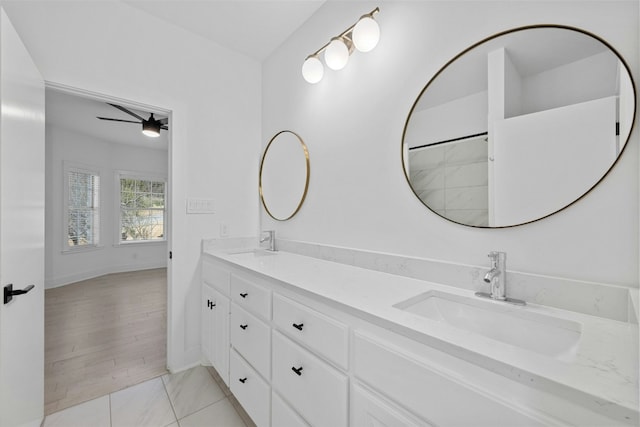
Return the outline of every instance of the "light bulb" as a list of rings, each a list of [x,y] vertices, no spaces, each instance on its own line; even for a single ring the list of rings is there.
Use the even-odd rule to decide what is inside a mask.
[[[370,52],[377,44],[380,37],[380,29],[378,24],[371,16],[363,16],[355,26],[352,32],[352,39],[355,46],[360,52]]]
[[[146,129],[142,131],[143,134],[149,137],[153,137],[153,138],[161,136],[160,135],[160,133],[152,130],[148,130]]]
[[[307,57],[307,58],[303,64],[302,69],[302,74],[305,80],[309,83],[314,84],[318,82],[322,79],[324,72],[324,68],[321,62],[316,55]]]
[[[325,61],[328,67],[334,70],[339,70],[345,67],[348,61],[349,55],[349,50],[343,40],[339,38],[334,38],[327,47],[324,54]]]

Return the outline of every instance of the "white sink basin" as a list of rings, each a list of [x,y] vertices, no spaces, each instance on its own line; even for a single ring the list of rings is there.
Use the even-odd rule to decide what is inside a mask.
[[[229,255],[243,255],[250,254],[256,257],[271,256],[278,254],[276,253],[278,252],[271,251],[264,249],[260,249],[255,248],[251,249],[240,249],[236,251],[230,251],[226,253]]]
[[[515,346],[553,357],[560,360],[569,361],[574,359],[581,334],[581,324],[576,322],[531,311],[528,307],[515,306],[507,303],[482,299],[478,297],[466,297],[438,291],[429,291],[394,305],[397,308],[435,321],[444,323],[456,328],[474,333]]]

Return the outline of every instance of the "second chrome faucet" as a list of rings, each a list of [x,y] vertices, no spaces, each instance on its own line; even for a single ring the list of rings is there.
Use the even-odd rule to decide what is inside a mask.
[[[276,251],[275,236],[275,230],[264,230],[266,231],[262,231],[260,236],[259,243],[261,244],[267,242],[268,242],[268,246],[266,249],[270,251]]]
[[[506,295],[506,252],[501,252],[491,251],[488,255],[491,261],[491,269],[484,275],[484,281],[489,284],[490,289],[489,293],[481,292],[476,292],[475,295],[481,297],[510,303],[520,305],[526,305],[525,301],[517,299],[509,298]]]

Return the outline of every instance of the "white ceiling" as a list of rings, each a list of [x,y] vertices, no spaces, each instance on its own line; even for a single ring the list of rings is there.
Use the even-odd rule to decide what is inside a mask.
[[[46,121],[47,125],[65,129],[111,143],[127,144],[140,147],[167,150],[168,146],[168,137],[167,131],[161,129],[161,136],[157,138],[148,137],[142,134],[142,125],[137,124],[99,120],[96,116],[136,121],[137,119],[111,106],[104,102],[47,88],[46,93]],[[142,111],[124,106],[133,112],[145,118],[149,117],[149,112]],[[158,119],[167,117],[156,113],[154,117]]]
[[[138,0],[122,0],[127,4],[177,26],[208,39],[228,48],[242,53],[261,62],[266,58],[312,15],[321,7],[324,1],[312,0],[290,0],[284,1],[262,0],[166,0],[160,1]]]

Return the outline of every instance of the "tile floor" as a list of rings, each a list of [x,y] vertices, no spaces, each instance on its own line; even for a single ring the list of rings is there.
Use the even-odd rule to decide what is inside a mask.
[[[180,373],[163,375],[133,386],[83,403],[49,415],[45,418],[44,427],[185,427],[254,427],[253,423],[242,409],[213,369],[199,366]]]

